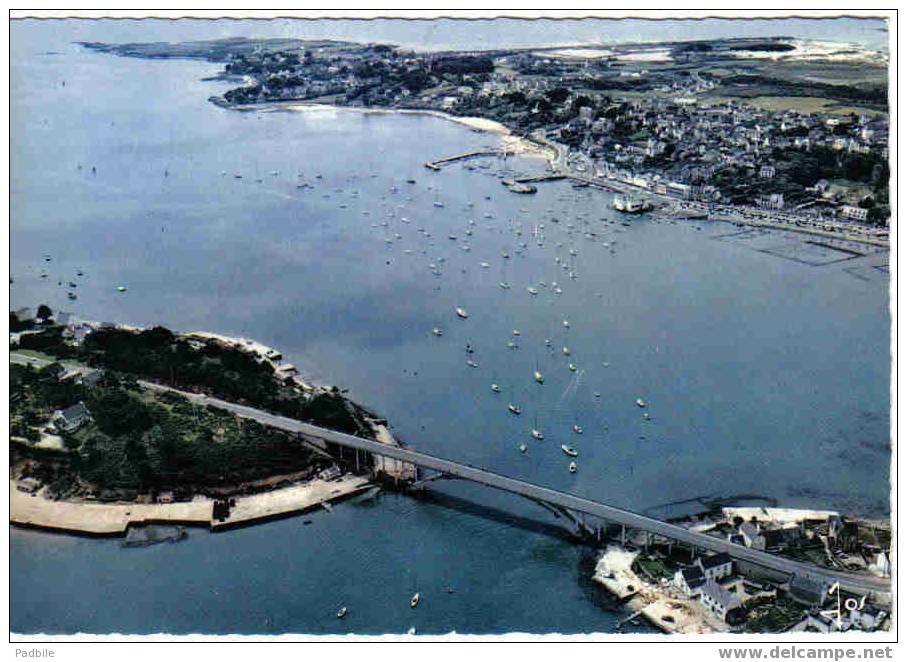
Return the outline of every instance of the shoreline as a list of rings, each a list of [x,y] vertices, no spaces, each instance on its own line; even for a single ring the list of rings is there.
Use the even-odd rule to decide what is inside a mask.
[[[556,146],[540,142],[530,138],[516,135],[505,125],[495,120],[474,116],[458,116],[432,109],[382,108],[337,105],[327,103],[290,100],[282,101],[267,101],[245,104],[232,104],[219,97],[210,97],[209,101],[222,108],[244,112],[254,111],[271,112],[282,110],[293,112],[323,112],[350,111],[365,114],[398,114],[431,116],[465,126],[475,131],[497,135],[505,149],[517,155],[546,159],[549,168],[556,172],[558,162],[561,157]],[[820,229],[767,221],[710,218],[706,220],[732,223],[841,240],[890,250],[889,242],[871,237],[849,234],[842,236],[837,233]],[[568,172],[563,174],[566,179],[609,191],[627,192],[624,187]],[[648,190],[639,190],[635,187],[629,187],[632,193],[651,196],[666,202],[674,202],[673,198],[656,194]]]
[[[273,112],[281,110],[304,113],[309,112],[333,112],[340,111],[355,112],[368,115],[390,115],[395,114],[428,116],[459,124],[478,132],[497,135],[507,150],[523,156],[543,158],[551,164],[556,158],[556,151],[552,148],[544,146],[528,138],[516,135],[505,125],[497,121],[475,116],[459,116],[432,109],[392,108],[383,108],[348,106],[319,102],[310,102],[298,100],[268,101],[246,104],[232,104],[217,97],[209,99],[221,108],[245,112],[252,111]]]
[[[214,532],[262,523],[303,513],[330,503],[348,498],[374,487],[374,483],[361,476],[345,475],[335,480],[314,479],[305,483],[245,496],[238,496],[229,516],[222,522],[213,517],[213,507],[216,500],[210,497],[196,496],[192,501],[180,503],[113,503],[50,501],[39,494],[31,495],[20,491],[15,480],[10,479],[10,524],[20,527],[54,532],[67,535],[80,535],[94,537],[124,537],[130,527],[154,524],[184,525],[205,527]]]

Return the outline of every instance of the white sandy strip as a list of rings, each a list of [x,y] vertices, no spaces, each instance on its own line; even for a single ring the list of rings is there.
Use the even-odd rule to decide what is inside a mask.
[[[212,522],[212,529],[305,510],[326,502],[361,491],[370,485],[369,480],[360,476],[348,475],[334,481],[313,480],[308,483],[237,498],[235,506],[231,508],[229,517],[225,522]]]
[[[804,520],[826,520],[831,516],[838,516],[837,511],[797,509],[773,508],[744,507],[736,508],[728,507],[721,510],[727,521],[731,521],[736,517],[740,517],[746,521],[750,521],[753,517],[760,522],[782,525],[796,524]]]
[[[550,150],[531,141],[512,134],[506,126],[496,121],[485,118],[455,116],[440,111],[411,109],[383,109],[337,106],[328,104],[288,103],[276,102],[272,108],[288,110],[295,112],[318,113],[331,113],[341,111],[356,112],[364,114],[389,114],[426,115],[460,124],[482,132],[492,133],[498,135],[506,149],[528,156],[537,156],[548,158]],[[266,110],[270,106],[264,105]]]
[[[237,497],[228,520],[222,523],[212,521],[214,500],[204,497],[197,497],[191,502],[163,504],[104,503],[53,501],[38,495],[32,496],[18,490],[15,481],[10,480],[10,523],[100,535],[125,534],[128,525],[151,521],[199,524],[215,528],[304,510],[360,491],[369,485],[368,479],[357,476],[345,476],[337,481],[314,480],[301,484],[253,495]]]
[[[82,503],[48,500],[39,495],[32,496],[18,490],[15,481],[10,480],[10,519],[11,523],[95,534],[110,534],[125,533],[129,524],[151,520],[207,524],[211,521],[213,501],[202,497],[186,503],[158,504],[118,504]]]

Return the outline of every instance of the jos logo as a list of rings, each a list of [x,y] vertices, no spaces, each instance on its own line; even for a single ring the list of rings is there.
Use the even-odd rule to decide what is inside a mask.
[[[837,598],[837,608],[834,610],[829,610],[819,611],[820,615],[834,619],[835,624],[840,631],[842,628],[842,608],[839,582],[835,582],[828,590],[828,595],[836,594]],[[854,598],[847,598],[842,605],[847,612],[862,610],[865,604],[867,598],[864,594],[859,602]]]

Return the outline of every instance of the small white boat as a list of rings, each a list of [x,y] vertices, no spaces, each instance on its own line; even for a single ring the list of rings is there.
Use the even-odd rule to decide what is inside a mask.
[[[486,262],[481,262],[480,265],[483,268],[489,268],[490,265]]]
[[[637,398],[636,401],[637,406],[641,408],[645,408],[647,406],[645,401],[641,398]]]
[[[538,294],[538,290],[535,288],[530,286],[530,287],[527,288],[527,291],[532,295],[536,295]]]
[[[521,334],[519,330],[514,329],[512,332],[512,335],[515,336],[520,336]]]
[[[442,337],[443,333],[441,329],[437,327],[436,327],[432,329],[432,333],[437,337]]]
[[[455,313],[456,311],[457,316],[461,318],[462,319],[467,319],[468,315],[466,311],[462,308],[457,307]]]
[[[571,372],[575,372],[577,371],[577,367],[575,364],[571,363],[568,364],[568,368]]]
[[[420,599],[420,595],[417,591],[413,596],[410,603],[411,604],[411,608],[415,608],[419,603]]]
[[[338,610],[337,614],[337,618],[341,619],[345,617],[347,615],[348,611],[347,607],[343,606]]]
[[[521,408],[517,405],[511,403],[511,404],[508,405],[508,410],[515,415],[520,415],[521,413]]]
[[[563,347],[562,350],[563,355],[568,356],[570,356],[571,352],[569,348],[567,347]]]
[[[569,466],[568,464],[568,469],[570,473],[576,473],[577,471],[577,464],[574,462],[570,462]]]
[[[437,201],[432,204],[437,208],[443,208],[444,206],[445,205],[441,202]]]
[[[539,371],[535,371],[533,376],[534,376],[535,381],[540,384],[544,384],[544,378],[541,372]]]
[[[646,411],[643,415],[644,420],[649,421],[651,420],[650,414],[647,412]]]
[[[499,286],[503,289],[510,289],[511,287],[512,286],[508,283],[503,281],[499,283]]]
[[[573,448],[569,446],[565,445],[561,445],[561,450],[569,456],[574,457],[578,457],[578,452]]]
[[[552,344],[550,339],[546,339],[545,338],[544,343],[546,347],[550,347],[551,345]]]
[[[569,321],[565,319],[564,321],[563,319],[563,327],[565,328],[569,328],[570,326],[570,325]]]
[[[573,431],[577,434],[583,434],[583,429],[581,426],[577,425],[573,425]]]
[[[469,367],[473,368],[477,368],[478,367],[478,363],[472,360],[467,360],[466,363]]]
[[[521,443],[519,446],[519,449],[521,453],[526,453],[528,449],[528,447],[525,443]]]
[[[501,389],[499,385],[497,384],[492,384],[491,387],[492,392],[496,393],[500,393]]]
[[[539,440],[545,439],[544,438],[544,436],[542,432],[536,429],[532,429],[531,431],[531,435],[534,439]]]
[[[126,292],[127,290],[126,286],[119,286],[116,288],[118,292]]]
[[[408,635],[414,635],[416,634],[416,630],[414,626],[413,626],[409,628],[407,632]]]

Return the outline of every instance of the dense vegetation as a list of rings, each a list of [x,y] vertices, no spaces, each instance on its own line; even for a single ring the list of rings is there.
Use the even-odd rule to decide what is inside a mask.
[[[46,422],[55,410],[83,401],[91,412],[92,420],[71,433],[60,433],[69,452],[55,454],[56,459],[44,468],[32,469],[36,476],[49,484],[53,494],[60,497],[89,493],[110,497],[131,498],[136,494],[164,489],[174,489],[192,493],[214,486],[234,486],[244,482],[308,469],[313,472],[319,468],[311,450],[286,434],[216,409],[196,406],[176,393],[153,394],[137,387],[133,379],[112,373],[100,384],[89,388],[70,381],[59,381],[48,368],[41,370],[13,364],[10,368],[11,409],[11,431],[14,435]]]
[[[366,413],[335,391],[320,393],[308,398],[289,384],[282,384],[276,380],[273,368],[267,363],[257,361],[252,354],[211,342],[199,345],[178,337],[163,326],[139,332],[117,329],[99,329],[88,335],[80,347],[73,347],[63,340],[61,327],[51,327],[40,333],[23,336],[19,344],[22,348],[39,350],[61,358],[71,358],[90,365],[129,374],[184,390],[202,392],[347,433],[370,437],[371,431],[362,418]]]

